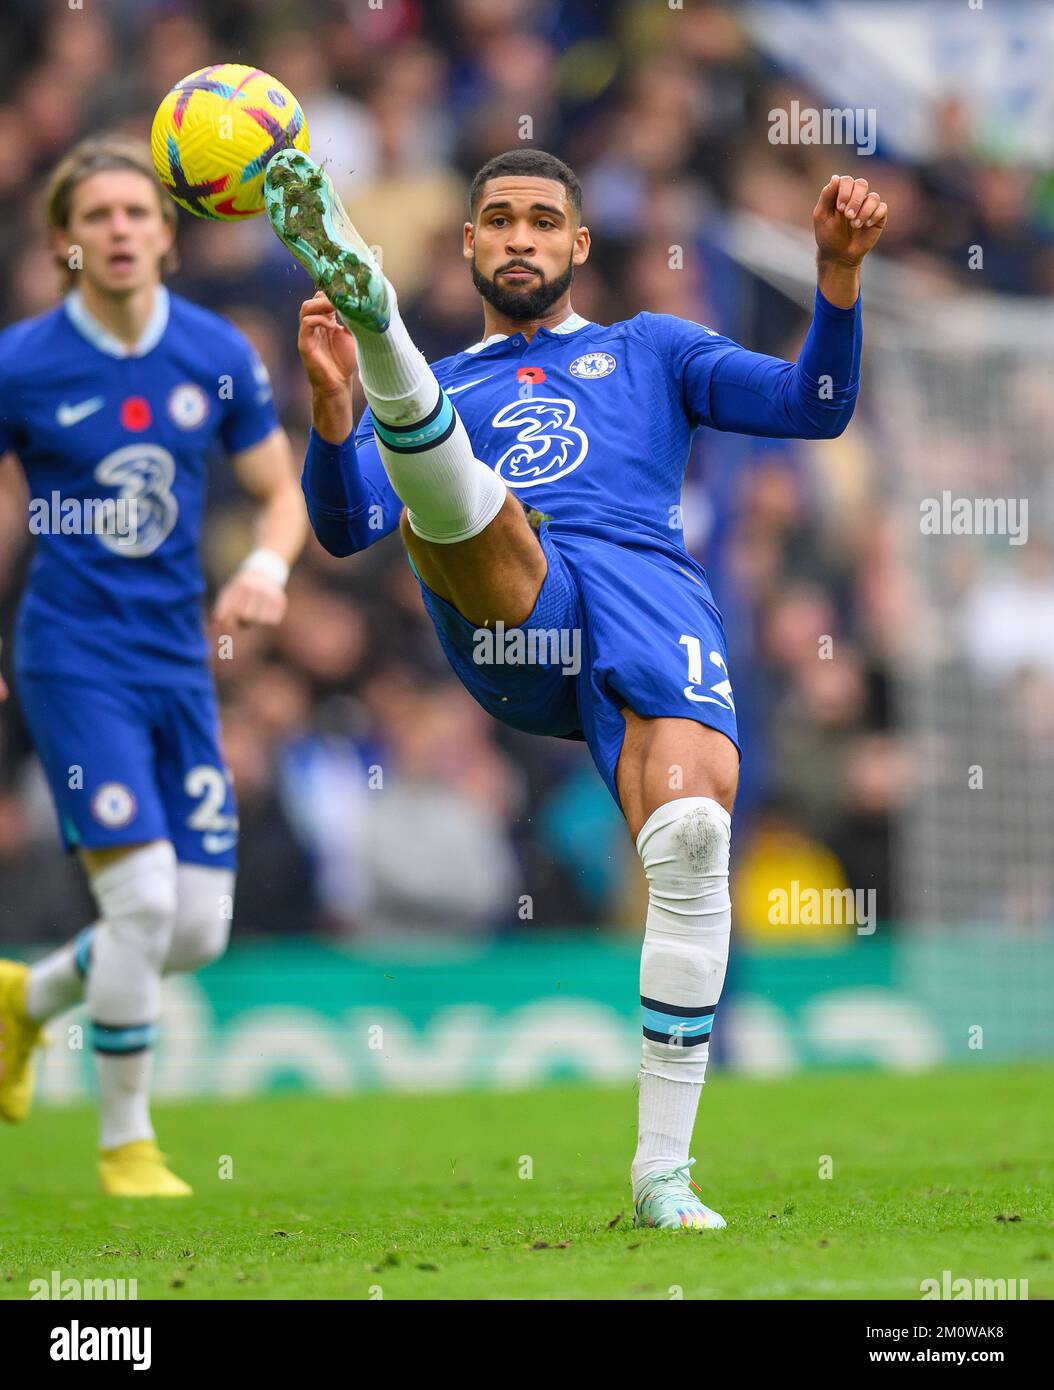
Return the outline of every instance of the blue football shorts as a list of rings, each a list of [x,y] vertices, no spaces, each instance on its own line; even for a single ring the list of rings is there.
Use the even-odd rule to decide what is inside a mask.
[[[19,698],[56,807],[66,849],[100,849],[167,838],[173,843],[178,861],[225,868],[235,868],[238,824],[233,788],[220,748],[218,708],[211,684],[189,689],[80,682],[59,676],[23,674],[16,676]]]
[[[686,717],[723,732],[739,750],[734,699],[727,666],[727,647],[722,621],[704,581],[692,570],[652,547],[617,544],[581,534],[554,536],[544,521],[537,533],[549,567],[533,611],[520,627],[492,632],[478,629],[420,580],[424,603],[454,673],[478,703],[498,720],[525,732],[584,739],[609,790],[618,804],[615,774],[625,731],[624,706],[644,717]]]

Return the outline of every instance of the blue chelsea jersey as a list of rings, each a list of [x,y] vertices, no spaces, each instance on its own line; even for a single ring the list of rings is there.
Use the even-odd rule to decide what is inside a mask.
[[[572,314],[554,329],[539,328],[529,342],[522,333],[495,336],[432,365],[437,379],[463,421],[476,456],[494,470],[521,501],[547,519],[550,532],[570,560],[596,542],[660,553],[701,580],[704,573],[685,552],[680,515],[681,491],[692,435],[701,427],[769,437],[830,438],[841,432],[852,414],[858,389],[861,336],[860,303],[847,310],[829,304],[817,291],[814,321],[796,363],[754,353],[701,324],[649,312],[606,327]],[[397,527],[401,505],[386,476],[367,409],[351,441],[331,446],[312,431],[302,479],[312,525],[322,544],[336,555],[363,549]]]
[[[529,343],[519,334],[495,337],[434,365],[435,374],[465,422],[477,456],[489,464],[524,504],[540,513],[565,545],[577,536],[590,536],[624,545],[662,549],[683,564],[686,560],[680,516],[681,486],[695,422],[684,404],[681,379],[669,369],[668,325],[658,316],[646,315],[605,327],[572,315],[554,330],[540,329]],[[712,347],[705,360],[708,369],[729,342],[699,325],[691,324],[696,337],[710,336]]]
[[[685,560],[679,517],[680,490],[693,426],[679,402],[679,384],[673,381],[642,318],[606,327],[572,316],[555,330],[539,329],[529,344],[521,334],[498,336],[433,364],[434,373],[466,425],[476,456],[491,466],[524,504],[546,517],[555,536],[589,534],[631,545],[646,539]],[[372,417],[368,410],[355,433],[359,450],[372,442]]]
[[[154,314],[140,342],[130,351],[89,315],[76,291],[55,309],[10,327],[0,334],[0,452],[16,450],[30,487],[29,528],[37,542],[16,628],[15,664],[25,674],[52,674],[141,685],[208,684],[202,607],[205,588],[198,550],[209,455],[218,443],[231,455],[262,442],[277,426],[267,371],[245,338],[225,320],[159,287]]]

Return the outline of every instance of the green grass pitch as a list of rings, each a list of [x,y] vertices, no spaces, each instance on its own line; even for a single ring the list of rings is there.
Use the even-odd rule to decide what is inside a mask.
[[[40,1108],[22,1127],[0,1131],[0,1298],[27,1298],[31,1278],[136,1278],[140,1299],[276,1298],[829,1299],[920,1298],[920,1282],[928,1277],[1029,1279],[1029,1297],[1054,1297],[1054,1169],[1047,1110],[1054,1072],[1040,1066],[971,1067],[907,1077],[853,1071],[761,1082],[715,1075],[704,1091],[694,1149],[704,1198],[728,1218],[728,1230],[697,1234],[632,1230],[627,1175],[635,1131],[635,1091],[565,1087],[525,1093],[324,1098],[294,1096],[156,1107],[160,1142],[197,1193],[187,1202],[107,1200],[95,1192],[93,1112]],[[825,1155],[834,1167],[830,1179],[818,1176]]]

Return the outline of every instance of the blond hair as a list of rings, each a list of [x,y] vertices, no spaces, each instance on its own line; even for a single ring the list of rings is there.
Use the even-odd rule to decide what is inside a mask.
[[[156,174],[149,148],[144,142],[122,134],[89,137],[81,141],[61,159],[49,176],[46,193],[46,218],[49,229],[64,230],[68,228],[74,190],[86,179],[98,173],[128,169],[145,177],[155,189],[163,219],[175,230],[178,222],[176,205],[166,193]],[[56,253],[56,263],[67,291],[75,284],[76,274],[63,253]],[[175,270],[178,260],[174,245],[161,261],[161,274],[165,275]]]

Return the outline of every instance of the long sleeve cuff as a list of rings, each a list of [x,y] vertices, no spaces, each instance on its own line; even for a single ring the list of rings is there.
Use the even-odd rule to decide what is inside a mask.
[[[859,372],[862,342],[862,297],[858,296],[855,304],[847,309],[831,304],[817,287],[815,296],[813,320],[798,360],[799,369],[811,384],[818,383],[821,377],[830,376],[836,399],[849,392],[855,393],[859,383]]]
[[[312,426],[310,433],[301,483],[306,497],[318,507],[333,513],[351,513],[368,503],[369,495],[358,464],[353,433],[341,444],[334,444],[322,438]]]

